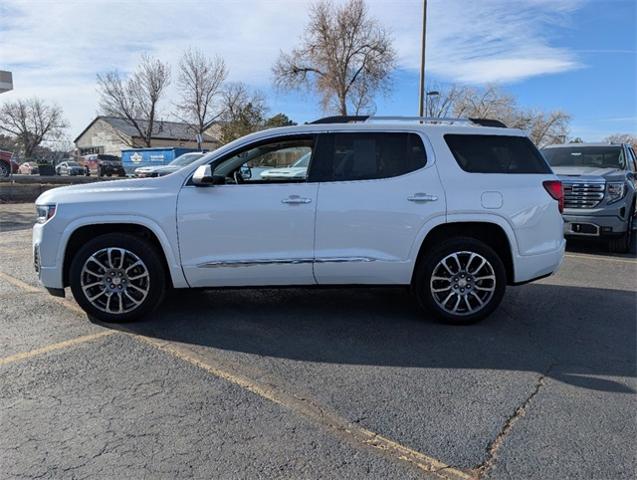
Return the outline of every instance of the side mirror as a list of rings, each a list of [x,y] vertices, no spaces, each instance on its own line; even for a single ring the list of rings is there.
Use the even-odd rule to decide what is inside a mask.
[[[251,179],[252,177],[252,172],[250,167],[246,165],[243,165],[240,169],[241,177],[242,175],[243,179]]]
[[[204,185],[212,185],[213,181],[212,170],[210,165],[200,165],[196,170],[192,178],[193,184],[201,186]]]
[[[202,165],[198,167],[193,175],[192,180],[193,184],[198,186],[217,185],[225,183],[225,177],[221,175],[213,175],[212,169],[210,165]]]

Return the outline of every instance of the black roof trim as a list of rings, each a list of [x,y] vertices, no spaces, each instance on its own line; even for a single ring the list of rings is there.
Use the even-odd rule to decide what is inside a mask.
[[[362,116],[358,115],[359,116],[330,116],[321,118],[308,123],[311,124],[320,124],[343,123],[362,122],[366,121],[370,117],[366,115]]]
[[[471,118],[470,116],[469,120],[473,123],[479,125],[488,127],[492,127],[507,128],[507,125],[500,121],[495,119],[481,118]]]

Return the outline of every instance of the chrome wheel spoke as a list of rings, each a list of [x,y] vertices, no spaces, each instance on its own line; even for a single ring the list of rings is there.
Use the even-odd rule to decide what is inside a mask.
[[[147,291],[133,284],[129,284],[129,288],[132,288],[141,293],[146,294]]]
[[[432,292],[436,293],[443,292],[451,290],[452,287],[449,284],[449,286],[441,288],[432,288]]]
[[[487,262],[486,259],[482,258],[481,257],[481,262],[477,269],[470,271],[472,270],[468,270],[469,273],[474,275],[478,273],[484,266]],[[476,280],[478,280],[477,277]]]
[[[102,290],[97,294],[91,297],[87,297],[89,301],[93,302],[95,300],[105,294],[106,294],[106,290]]]
[[[139,260],[126,268],[125,271],[127,273],[132,269],[135,267],[139,266],[144,264]]]
[[[476,277],[474,280],[477,282],[484,280],[491,280],[495,281],[495,275],[486,275],[488,276]]]
[[[142,302],[137,300],[130,295],[127,290],[125,292],[124,290],[124,295],[126,295],[126,297],[136,305],[138,305]]]
[[[479,306],[482,306],[484,303],[484,301],[474,292],[469,293],[478,300]]]
[[[462,296],[456,294],[457,299],[452,311],[455,312],[457,312],[460,305],[461,301],[463,297],[460,297]]]
[[[495,289],[495,287],[483,287],[477,285],[474,287],[476,290],[488,292],[493,292]]]
[[[88,264],[89,261],[91,261],[95,263],[101,268],[105,271],[109,269],[95,257],[95,254],[88,259],[85,265],[85,269],[86,268],[86,264]]]
[[[138,275],[132,277],[128,277],[129,282],[130,281],[137,280],[143,278],[148,277],[148,273],[146,272],[145,272]]]

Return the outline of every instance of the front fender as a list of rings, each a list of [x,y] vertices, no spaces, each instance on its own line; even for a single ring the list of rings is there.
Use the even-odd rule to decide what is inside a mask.
[[[78,229],[85,226],[100,224],[126,224],[139,225],[148,228],[156,237],[160,244],[168,266],[172,282],[175,288],[186,288],[189,286],[183,274],[178,258],[178,253],[173,248],[167,235],[160,225],[148,217],[132,215],[100,215],[98,216],[83,217],[73,221],[66,226],[62,233],[60,238],[56,261],[57,265],[63,266],[65,255],[69,240],[73,233]],[[60,267],[60,275],[64,270]]]

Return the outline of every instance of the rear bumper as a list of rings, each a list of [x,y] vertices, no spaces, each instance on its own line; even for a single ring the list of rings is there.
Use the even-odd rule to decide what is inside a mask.
[[[565,251],[566,241],[562,240],[560,247],[555,250],[535,255],[517,255],[514,259],[514,279],[513,284],[520,284],[527,283],[534,280],[545,277],[557,272],[563,261]]]

